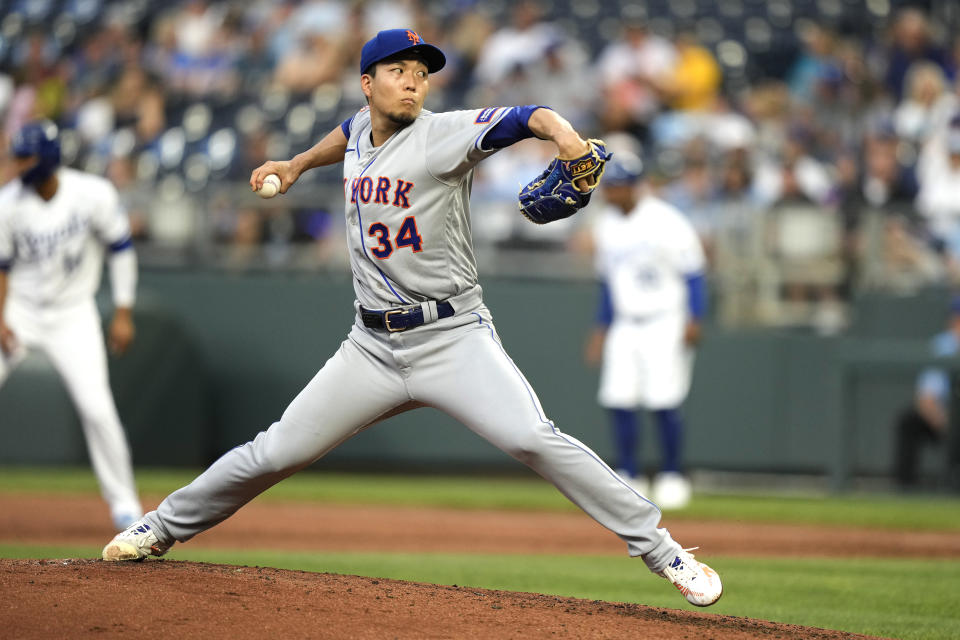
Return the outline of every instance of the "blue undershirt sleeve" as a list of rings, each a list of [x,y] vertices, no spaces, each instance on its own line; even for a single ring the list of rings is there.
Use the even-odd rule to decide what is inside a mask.
[[[349,141],[350,135],[350,129],[353,116],[349,117],[341,123],[341,129],[345,136]]]
[[[706,279],[705,274],[698,272],[685,276],[688,292],[688,303],[690,315],[697,320],[702,320],[707,313],[708,305]]]
[[[125,237],[109,245],[108,248],[111,253],[116,253],[133,247],[132,237],[126,235]]]
[[[598,306],[595,319],[596,324],[601,326],[606,327],[612,324],[614,313],[610,288],[606,281],[600,282],[600,294]]]
[[[515,106],[484,136],[482,147],[485,151],[504,148],[524,139],[534,136],[528,125],[529,118],[538,108],[550,108],[537,105]]]

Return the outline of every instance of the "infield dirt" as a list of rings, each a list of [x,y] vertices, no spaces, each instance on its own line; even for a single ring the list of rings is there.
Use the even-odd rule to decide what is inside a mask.
[[[0,560],[0,588],[5,595],[0,615],[4,636],[14,638],[107,638],[121,636],[155,638],[228,638],[240,640],[258,638],[380,639],[465,638],[502,639],[576,638],[647,639],[710,638],[719,640],[753,638],[824,640],[867,638],[860,635],[739,618],[608,602],[350,576],[160,560],[116,564],[93,560]]]
[[[703,613],[559,597],[326,574],[162,560],[115,564],[86,559],[48,560],[0,560],[0,636],[25,639],[133,636],[169,638],[527,638],[699,639],[782,638],[826,640],[867,636]],[[624,555],[623,544],[581,513],[458,510],[293,503],[253,502],[225,523],[191,540],[189,546],[225,549],[439,551]],[[703,555],[883,555],[895,549],[899,556],[960,557],[960,539],[951,533],[882,532],[851,528],[723,523],[669,519],[664,520],[678,542],[701,545]],[[0,542],[40,545],[102,545],[111,537],[105,505],[95,497],[0,494]]]

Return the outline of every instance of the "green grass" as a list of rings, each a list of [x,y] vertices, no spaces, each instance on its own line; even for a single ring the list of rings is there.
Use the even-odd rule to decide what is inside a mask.
[[[480,554],[416,553],[299,553],[268,551],[220,551],[182,547],[173,549],[168,557],[172,559],[282,568],[369,576],[627,602],[762,619],[895,638],[933,640],[960,637],[960,614],[956,594],[960,593],[960,561],[885,559],[756,559],[711,557],[711,564],[723,575],[726,593],[718,604],[704,611],[686,604],[666,582],[649,574],[640,561],[603,557],[527,555],[521,557]],[[0,544],[1,557],[96,557],[100,549],[83,547],[35,547]]]
[[[469,509],[576,510],[553,487],[536,477],[405,476],[319,472],[301,472],[270,489],[261,499],[273,501],[311,501],[335,503],[430,506]],[[854,526],[883,529],[960,531],[960,498],[943,496],[932,497],[877,495],[787,497],[767,494],[725,495],[698,495],[687,510],[667,514],[668,520],[693,519],[712,519],[745,522],[773,522]],[[61,469],[0,467],[0,491],[75,493],[96,493],[96,483],[89,469]],[[199,470],[138,469],[137,480],[141,493],[162,496],[192,481]]]
[[[727,594],[710,612],[898,638],[960,638],[960,560],[724,558],[709,557],[724,578]],[[641,603],[672,608],[689,608],[662,580],[647,575],[640,561],[603,557],[524,555],[361,553],[299,553],[268,551],[223,551],[192,549],[188,545],[175,548],[170,557],[177,559],[343,573]],[[478,509],[575,510],[553,487],[535,477],[408,476],[322,472],[303,472],[277,485],[260,498],[267,501],[309,501],[335,503],[380,504]],[[667,514],[666,521],[702,518],[741,522],[768,522],[857,526],[876,530],[879,536],[886,529],[960,531],[960,498],[944,496],[906,497],[888,495],[796,496],[723,494],[698,496],[687,511]],[[90,469],[0,467],[0,492],[79,494],[95,494],[98,490]],[[137,469],[138,484],[142,493],[160,497],[192,481],[198,470]],[[0,557],[98,557],[100,548],[74,547],[50,548],[0,543]]]

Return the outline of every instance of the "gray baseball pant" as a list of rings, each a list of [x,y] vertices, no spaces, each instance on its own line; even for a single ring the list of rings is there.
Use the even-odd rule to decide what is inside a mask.
[[[292,402],[279,421],[247,443],[228,452],[189,485],[171,494],[145,518],[162,540],[182,542],[228,518],[243,505],[279,481],[305,467],[363,429],[410,406],[428,405],[445,412],[502,450],[532,468],[599,523],[625,540],[630,556],[641,556],[652,571],[659,572],[673,560],[680,548],[665,529],[659,528],[660,510],[629,486],[583,443],[559,431],[546,416],[532,388],[502,346],[486,307],[403,332],[393,333],[371,330],[355,324],[340,348]]]

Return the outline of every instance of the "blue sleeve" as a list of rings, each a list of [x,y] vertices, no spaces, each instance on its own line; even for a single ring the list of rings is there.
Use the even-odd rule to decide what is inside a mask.
[[[606,281],[600,282],[600,297],[595,319],[596,324],[606,327],[612,324],[614,313],[610,288]]]
[[[132,238],[128,235],[114,243],[110,244],[108,248],[111,253],[116,253],[133,247]]]
[[[353,115],[342,122],[340,126],[343,133],[345,137],[349,140],[350,136],[350,131]]]
[[[6,272],[10,270],[12,266],[13,260],[4,260],[0,259],[0,271]]]
[[[698,272],[687,276],[686,281],[688,292],[688,304],[690,313],[692,317],[698,320],[702,320],[705,316],[707,312],[708,304],[706,278],[703,273]]]
[[[529,118],[538,108],[550,108],[537,105],[525,105],[511,108],[508,114],[503,117],[484,137],[482,147],[485,151],[504,148],[524,139],[534,136],[528,125]]]

